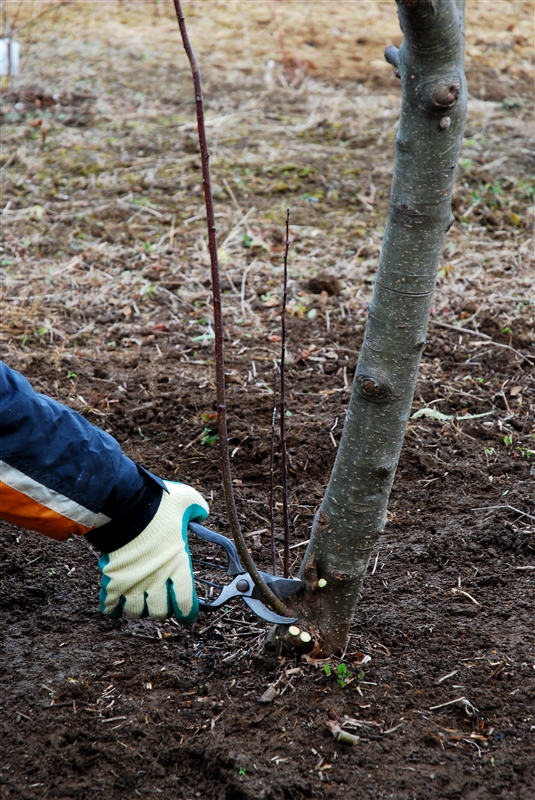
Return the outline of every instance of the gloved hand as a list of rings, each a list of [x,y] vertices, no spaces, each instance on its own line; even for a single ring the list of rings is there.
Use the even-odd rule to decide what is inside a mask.
[[[123,611],[130,617],[141,618],[165,619],[174,614],[178,621],[191,624],[200,612],[193,581],[191,560],[187,540],[187,526],[191,519],[204,520],[208,514],[208,505],[199,493],[190,486],[165,481],[169,494],[164,491],[157,513],[145,529],[134,539],[120,548],[108,554],[104,553],[98,563],[102,574],[100,597],[101,610],[108,616],[114,619],[119,618]]]

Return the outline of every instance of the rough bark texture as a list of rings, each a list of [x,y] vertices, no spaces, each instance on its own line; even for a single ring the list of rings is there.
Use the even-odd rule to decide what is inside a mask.
[[[396,155],[389,210],[381,256],[342,438],[325,497],[315,519],[312,535],[299,575],[307,585],[294,602],[305,627],[311,627],[316,639],[316,652],[328,654],[343,647],[374,543],[384,530],[387,505],[409,417],[445,235],[452,224],[451,199],[457,161],[466,118],[466,85],[463,68],[464,42],[464,2],[452,0],[396,0],[404,41],[399,50],[388,47],[387,60],[394,65],[402,83],[402,109],[396,140]],[[323,589],[317,585],[321,578],[327,581]]]

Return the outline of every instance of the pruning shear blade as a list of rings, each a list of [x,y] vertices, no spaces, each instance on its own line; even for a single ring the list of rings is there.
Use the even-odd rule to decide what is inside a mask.
[[[217,610],[236,597],[241,597],[254,614],[267,622],[281,624],[292,624],[299,618],[288,618],[275,613],[262,602],[261,597],[249,573],[244,570],[234,543],[224,536],[208,529],[198,523],[190,522],[188,526],[189,531],[209,542],[220,545],[227,553],[228,563],[225,571],[227,575],[234,578],[231,583],[224,585],[201,579],[203,583],[221,589],[220,593],[213,601],[199,600],[199,605],[201,609],[209,611]],[[263,579],[277,597],[282,600],[296,593],[304,584],[300,580],[277,577],[269,573],[259,572]],[[192,559],[201,564],[214,567],[221,567],[199,559]]]

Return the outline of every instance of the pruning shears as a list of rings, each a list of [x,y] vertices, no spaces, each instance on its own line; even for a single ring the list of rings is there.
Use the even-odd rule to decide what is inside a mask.
[[[189,531],[204,540],[219,545],[226,551],[228,562],[226,566],[192,558],[193,563],[203,565],[212,569],[222,570],[234,580],[227,584],[220,584],[195,575],[195,580],[220,591],[217,597],[212,600],[199,599],[199,606],[202,610],[209,611],[217,610],[236,597],[241,597],[254,614],[260,618],[270,623],[289,624],[296,622],[298,618],[290,618],[277,614],[265,605],[249,573],[245,571],[241,563],[235,544],[225,536],[217,533],[195,522],[189,522],[188,527]],[[278,577],[268,573],[260,572],[261,576],[269,587],[279,599],[283,600],[291,596],[305,585],[301,580]]]

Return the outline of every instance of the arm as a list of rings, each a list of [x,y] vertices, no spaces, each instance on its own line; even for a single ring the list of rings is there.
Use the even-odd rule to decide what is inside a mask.
[[[71,409],[35,391],[23,376],[0,362],[0,518],[62,541],[74,534],[84,535],[103,555],[99,563],[102,574],[101,608],[108,616],[117,617],[124,611],[134,617],[147,616],[163,618],[174,613],[181,620],[190,622],[197,616],[198,606],[193,584],[190,558],[187,545],[187,524],[190,519],[204,519],[208,513],[207,504],[197,491],[185,485],[165,482],[125,456],[116,440]]]

